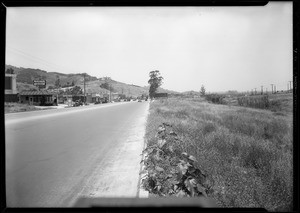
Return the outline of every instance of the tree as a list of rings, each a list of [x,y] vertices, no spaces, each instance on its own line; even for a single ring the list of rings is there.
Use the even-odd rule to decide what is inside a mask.
[[[200,92],[201,96],[205,96],[205,88],[203,84],[201,87],[201,88]]]
[[[101,88],[105,89],[110,90],[109,84],[106,82],[104,84],[103,82],[100,86],[100,88]]]
[[[83,93],[81,87],[80,86],[77,86],[73,87],[70,91],[72,95],[78,95]]]
[[[60,86],[60,80],[59,75],[56,75],[55,87],[56,86],[58,89]]]
[[[149,85],[150,83],[149,94],[150,98],[153,98],[157,90],[162,84],[163,82],[162,83],[163,78],[164,77],[160,76],[160,72],[157,70],[153,71],[152,70],[149,74],[150,79],[148,81]]]
[[[109,92],[113,92],[116,90],[111,86],[112,85],[107,82],[104,83],[103,82],[100,86],[100,88],[102,88],[111,91]]]
[[[10,68],[9,67],[6,71],[7,74],[14,74],[14,69]]]

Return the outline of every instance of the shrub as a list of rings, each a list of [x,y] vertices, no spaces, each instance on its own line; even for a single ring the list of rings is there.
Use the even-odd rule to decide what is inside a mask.
[[[213,103],[218,104],[224,104],[223,98],[224,100],[225,96],[224,95],[214,94],[207,94],[209,95],[205,95],[206,100]]]
[[[253,107],[253,108],[268,109],[270,107],[270,103],[268,95],[263,95],[261,96],[250,96],[238,97],[238,103],[240,106]]]

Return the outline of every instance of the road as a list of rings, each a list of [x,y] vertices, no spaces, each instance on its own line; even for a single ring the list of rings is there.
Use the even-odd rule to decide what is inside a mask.
[[[133,159],[132,156],[139,156],[143,141],[142,129],[144,128],[149,106],[149,102],[126,102],[62,109],[57,109],[9,114],[5,114],[6,178],[6,198],[8,207],[67,207],[72,205],[81,194],[97,194],[101,196],[101,189],[98,184],[97,189],[91,184],[105,176],[104,171],[108,171],[108,167],[113,163],[108,161],[114,161],[118,155],[121,162],[120,156],[127,157],[127,163],[132,164],[132,168],[138,168],[140,159]],[[109,173],[110,180],[118,178],[116,173]],[[131,147],[130,150],[126,150],[128,142],[136,142],[131,144],[138,148]],[[106,192],[114,188],[105,187]],[[116,165],[120,163],[114,163],[117,171]],[[138,180],[138,175],[134,178]],[[101,183],[105,185],[106,181]],[[129,154],[132,159],[128,158]],[[133,180],[132,184],[136,184]]]

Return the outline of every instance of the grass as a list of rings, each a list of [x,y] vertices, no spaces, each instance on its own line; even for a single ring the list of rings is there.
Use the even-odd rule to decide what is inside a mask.
[[[155,134],[159,125],[164,122],[172,124],[174,130],[183,142],[177,145],[181,152],[185,152],[196,157],[200,167],[209,174],[214,184],[214,192],[212,196],[220,207],[260,207],[265,208],[270,211],[290,211],[292,208],[292,195],[293,183],[292,156],[293,146],[292,117],[286,114],[293,111],[290,109],[283,109],[276,114],[269,110],[256,109],[244,107],[212,104],[196,99],[182,99],[170,98],[163,100],[157,100],[151,103],[145,137],[150,145],[156,142]],[[286,107],[292,106],[286,103]]]
[[[5,103],[4,107],[5,106],[4,110],[5,108],[5,113],[13,113],[18,112],[33,111],[47,109],[52,109],[49,107],[50,108],[45,108],[41,109],[36,107],[32,105],[17,103],[9,103],[5,102]]]

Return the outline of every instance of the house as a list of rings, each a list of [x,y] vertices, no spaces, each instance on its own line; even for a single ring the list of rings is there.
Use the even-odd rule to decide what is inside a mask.
[[[41,90],[39,91],[23,91],[19,93],[19,102],[22,103],[27,103],[31,105],[43,106],[44,105],[57,105],[57,101],[58,97],[57,93],[50,92],[45,90]]]
[[[5,73],[5,102],[18,102],[18,95],[16,79],[16,74],[13,74]]]

